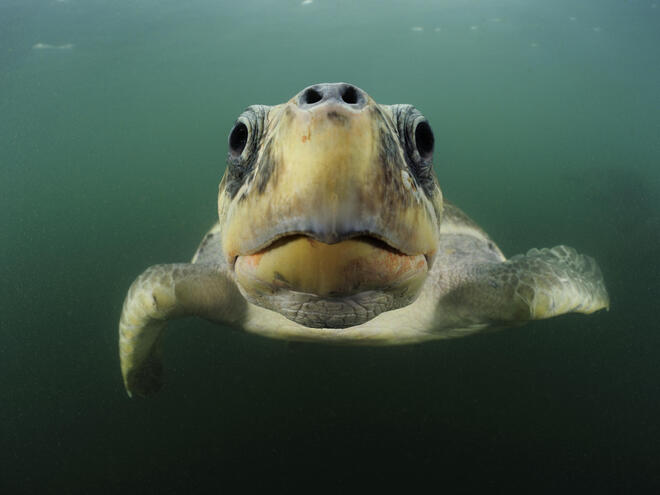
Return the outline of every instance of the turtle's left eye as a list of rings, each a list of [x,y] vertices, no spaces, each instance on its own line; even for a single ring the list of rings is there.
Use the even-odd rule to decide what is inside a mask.
[[[432,195],[434,190],[433,156],[435,140],[433,132],[427,119],[412,105],[391,105],[390,109],[407,165],[418,183],[428,195]]]
[[[429,124],[425,119],[417,124],[414,134],[415,145],[420,157],[423,161],[429,161],[432,159],[434,146],[434,136]]]
[[[408,162],[411,167],[414,171],[421,171],[426,168],[431,168],[435,141],[433,132],[427,119],[412,105],[391,105],[395,124],[403,147],[406,153]]]
[[[429,123],[417,110],[411,107],[406,117],[402,131],[404,134],[404,145],[409,161],[409,165],[419,180],[424,180],[426,175],[431,174],[433,160],[434,142],[434,136]]]

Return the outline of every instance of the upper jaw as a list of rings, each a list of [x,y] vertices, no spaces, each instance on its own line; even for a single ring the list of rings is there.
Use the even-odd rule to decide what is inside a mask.
[[[410,256],[421,255],[425,256],[430,266],[435,256],[435,249],[430,249],[424,252],[420,251],[411,243],[401,236],[383,229],[378,218],[319,219],[312,216],[303,217],[287,219],[269,229],[258,232],[256,236],[245,239],[240,245],[240,249],[228,254],[228,261],[232,266],[238,256],[245,255],[251,255],[266,250],[277,241],[289,237],[301,235],[329,245],[340,243],[347,240],[359,238],[364,240],[369,239],[381,243],[383,248],[388,248]]]

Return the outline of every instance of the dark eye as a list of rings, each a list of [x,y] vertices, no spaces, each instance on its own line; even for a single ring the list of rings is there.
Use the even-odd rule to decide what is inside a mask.
[[[415,145],[420,156],[423,161],[428,161],[432,158],[434,146],[434,136],[430,126],[427,121],[422,121],[417,126],[414,132],[415,138]]]
[[[247,143],[248,135],[248,129],[246,125],[239,121],[234,127],[231,132],[229,138],[229,149],[231,154],[235,156],[241,155]]]

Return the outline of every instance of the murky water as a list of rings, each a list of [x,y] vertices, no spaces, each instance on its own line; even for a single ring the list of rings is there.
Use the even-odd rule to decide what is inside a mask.
[[[430,484],[440,492],[518,485],[533,493],[579,488],[595,492],[648,492],[660,484],[660,335],[658,322],[660,231],[660,1],[569,0],[470,0],[424,1],[159,1],[5,0],[0,3],[0,317],[0,488],[3,493],[188,493],[256,486],[273,491]],[[167,386],[152,400],[128,400],[122,386],[117,355],[117,321],[125,292],[133,278],[150,264],[188,260],[216,215],[217,184],[224,170],[228,133],[237,115],[250,103],[281,103],[310,83],[346,80],[364,89],[381,103],[413,103],[429,118],[436,136],[435,166],[445,195],[477,220],[509,255],[563,242],[598,259],[612,298],[612,310],[591,316],[571,315],[502,332],[416,346],[373,349],[308,345],[289,346],[193,320],[173,322],[165,339]]]

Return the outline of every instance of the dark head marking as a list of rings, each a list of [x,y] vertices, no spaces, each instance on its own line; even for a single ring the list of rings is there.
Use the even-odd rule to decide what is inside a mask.
[[[327,113],[327,117],[331,120],[336,122],[342,125],[346,125],[348,120],[346,116],[339,113],[335,111],[331,111]]]

